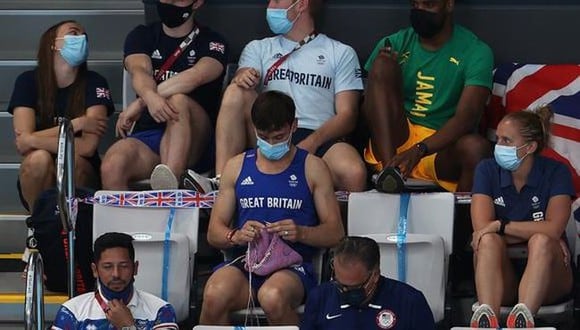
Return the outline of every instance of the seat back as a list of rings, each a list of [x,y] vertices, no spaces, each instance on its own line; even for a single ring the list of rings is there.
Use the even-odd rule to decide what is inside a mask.
[[[436,323],[444,319],[445,301],[445,291],[447,280],[449,257],[452,251],[453,237],[454,202],[453,193],[419,193],[412,194],[409,202],[406,245],[406,277],[405,282],[423,292],[433,313]],[[348,223],[348,235],[365,236],[373,238],[378,243],[381,250],[381,273],[388,277],[398,279],[398,269],[397,228],[399,223],[400,195],[371,192],[352,193],[349,198]]]
[[[391,233],[396,233],[399,220],[400,195],[379,193],[374,191],[354,193],[349,195],[348,216],[348,235],[384,234]],[[444,243],[446,257],[453,252],[453,228],[455,200],[452,193],[442,192],[435,193],[421,193],[411,194],[408,210],[408,219],[407,232],[417,234],[431,234],[441,237]]]
[[[443,321],[445,312],[446,272],[444,268],[444,244],[442,238],[434,235],[416,234],[407,234],[406,254],[407,258],[406,265],[406,283],[421,291],[424,295],[431,309],[436,322]],[[387,277],[397,279],[398,275],[398,262],[397,235],[393,234],[372,234],[370,235],[361,235],[373,239],[378,243],[380,250],[380,264],[381,274]]]
[[[106,205],[95,203],[94,210],[93,240],[107,232],[123,232],[133,235],[136,258],[140,263],[138,274],[135,278],[136,287],[160,297],[162,288],[162,271],[164,267],[163,256],[168,219],[170,212],[170,208],[156,208]],[[199,208],[177,208],[175,214],[168,242],[169,250],[168,267],[167,300],[174,306],[179,321],[186,319],[189,314],[189,295],[194,264],[194,258],[198,245],[198,228]],[[136,198],[145,199],[150,192],[134,192],[98,191],[95,195],[96,201],[102,196],[127,193],[135,194]]]

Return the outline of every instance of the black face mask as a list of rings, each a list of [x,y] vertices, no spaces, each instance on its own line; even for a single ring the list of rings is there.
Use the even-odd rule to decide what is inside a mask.
[[[341,290],[340,294],[341,302],[344,304],[348,304],[351,306],[355,307],[359,307],[364,303],[367,298],[367,295],[364,289],[365,288],[355,288],[357,289],[353,289],[344,291]]]
[[[431,12],[419,9],[412,9],[411,11],[410,18],[411,24],[415,32],[422,38],[429,39],[433,37],[442,30],[445,22],[445,17],[436,13]]]
[[[186,22],[191,16],[193,11],[192,7],[193,3],[185,7],[181,7],[170,4],[158,2],[157,5],[157,11],[162,23],[170,28],[175,28],[180,26]]]

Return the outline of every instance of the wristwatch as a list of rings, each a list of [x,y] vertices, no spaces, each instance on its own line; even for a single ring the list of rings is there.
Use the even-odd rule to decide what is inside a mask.
[[[500,226],[497,232],[500,236],[504,236],[505,234],[505,229],[506,225],[511,221],[507,220],[500,220]]]
[[[132,326],[125,326],[120,329],[122,330],[137,330],[136,326],[134,325],[130,325]]]
[[[427,146],[424,142],[420,142],[415,145],[419,150],[421,154],[421,158],[422,157],[428,154],[428,148]]]

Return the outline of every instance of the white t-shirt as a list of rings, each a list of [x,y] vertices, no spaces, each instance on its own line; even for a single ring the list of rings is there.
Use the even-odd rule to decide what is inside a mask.
[[[102,308],[95,297],[95,292],[89,292],[73,298],[64,303],[58,311],[53,325],[51,330],[76,329],[113,329]],[[176,316],[173,308],[170,304],[155,296],[146,292],[135,289],[132,297],[127,306],[130,310],[135,320],[135,325],[138,330],[145,329],[178,329],[176,322]],[[104,303],[109,302],[103,297]]]
[[[258,91],[276,90],[287,93],[294,99],[297,110],[298,127],[316,130],[329,119],[335,115],[335,95],[340,92],[351,90],[362,90],[361,68],[355,51],[351,47],[330,38],[321,33],[317,37],[293,53],[275,70],[265,87],[264,78],[268,70],[279,58],[293,50],[298,43],[280,36],[251,41],[244,49],[240,57],[239,68],[250,67],[260,71],[261,81],[258,87]]]

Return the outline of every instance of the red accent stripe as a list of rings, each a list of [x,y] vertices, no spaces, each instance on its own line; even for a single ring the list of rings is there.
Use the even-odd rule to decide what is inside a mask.
[[[552,134],[556,136],[574,141],[580,142],[580,129],[577,129],[573,127],[561,125],[559,124],[553,123],[552,126]]]
[[[506,94],[506,110],[509,112],[525,109],[536,100],[552,90],[558,90],[568,85],[580,76],[580,67],[575,65],[550,65],[544,67],[533,74],[520,80],[514,88]]]

